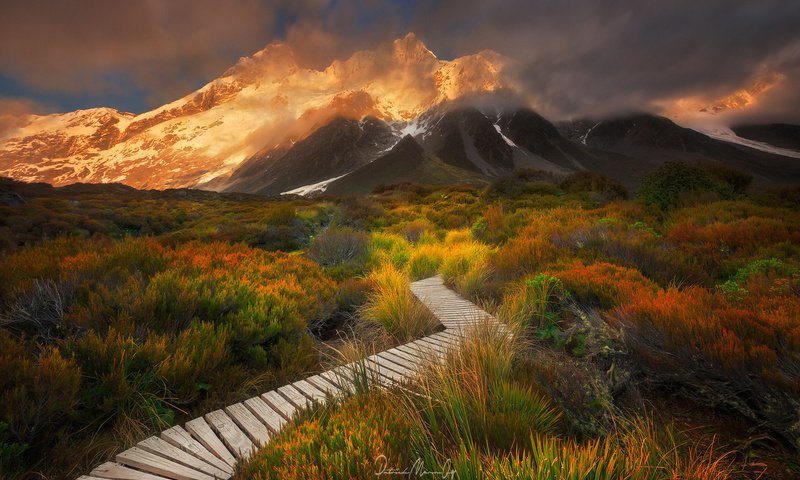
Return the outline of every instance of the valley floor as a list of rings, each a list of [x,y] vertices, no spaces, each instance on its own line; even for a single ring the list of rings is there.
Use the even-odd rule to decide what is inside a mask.
[[[752,192],[738,178],[669,163],[646,180],[634,200],[619,183],[600,175],[578,174],[562,179],[535,172],[520,172],[477,191],[474,187],[395,186],[364,197],[276,198],[188,191],[145,192],[113,186],[51,187],[0,180],[0,466],[3,478],[75,478],[153,434],[358,358],[427,336],[441,328],[435,316],[409,292],[411,282],[439,274],[446,285],[514,331],[513,338],[480,328],[418,382],[386,390],[363,389],[325,409],[313,409],[292,422],[238,470],[237,478],[374,478],[376,467],[455,471],[456,478],[656,478],[797,478],[800,417],[800,201],[796,190]]]

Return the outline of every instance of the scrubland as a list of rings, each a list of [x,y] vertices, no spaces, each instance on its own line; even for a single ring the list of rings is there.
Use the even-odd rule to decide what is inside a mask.
[[[513,342],[486,326],[478,329],[443,364],[431,365],[428,376],[402,390],[366,389],[326,408],[309,411],[237,472],[238,478],[373,478],[380,466],[454,472],[458,478],[604,478],[657,479],[796,478],[800,471],[800,254],[800,197],[797,190],[749,192],[746,179],[738,172],[671,163],[645,180],[639,192],[628,192],[615,180],[584,172],[561,180],[538,172],[520,172],[484,188],[402,185],[381,188],[369,197],[304,199],[102,189],[54,189],[3,182],[1,186],[20,195],[0,204],[0,461],[4,478],[73,478],[124,447],[168,426],[326,368],[336,358],[402,343],[437,330],[437,323],[407,290],[410,281],[438,274],[455,290],[494,314],[516,332]]]

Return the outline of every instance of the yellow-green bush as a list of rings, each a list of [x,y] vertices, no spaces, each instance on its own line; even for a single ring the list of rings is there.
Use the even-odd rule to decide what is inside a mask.
[[[374,271],[369,278],[375,287],[369,295],[367,301],[360,310],[361,317],[366,321],[380,326],[399,343],[413,340],[431,333],[438,324],[436,318],[428,311],[426,307],[415,299],[410,291],[409,282],[407,276],[390,264],[386,264]]]
[[[411,430],[416,427],[390,395],[374,393],[368,396],[357,396],[347,401],[339,408],[329,411],[324,410],[293,428],[288,428],[265,448],[253,456],[236,478],[254,480],[327,479],[373,478],[384,468],[402,468],[414,462],[410,450]]]

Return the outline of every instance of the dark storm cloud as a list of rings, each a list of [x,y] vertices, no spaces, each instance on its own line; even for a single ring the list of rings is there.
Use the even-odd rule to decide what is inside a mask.
[[[800,1],[739,1],[723,0],[645,2],[637,1],[473,1],[440,1],[417,19],[418,28],[429,33],[433,42],[459,53],[465,49],[492,48],[517,60],[518,76],[543,109],[557,115],[601,114],[620,110],[646,108],[653,100],[702,93],[713,99],[742,87],[762,70],[767,69],[796,73],[800,35]],[[800,79],[794,76],[785,80],[796,92]],[[446,31],[460,31],[459,35],[450,37]]]
[[[78,2],[4,2],[0,14],[0,75],[11,76],[43,91],[70,93],[120,88],[119,77],[150,94],[150,104],[176,98],[219,74],[240,55],[248,55],[273,40],[283,40],[293,46],[301,63],[313,67],[325,66],[332,60],[413,31],[438,55],[448,58],[491,48],[513,59],[514,72],[539,110],[556,117],[599,115],[627,110],[652,108],[655,102],[686,96],[720,99],[766,72],[777,71],[787,76],[755,110],[768,117],[773,112],[783,120],[800,121],[800,1],[685,0],[649,2],[626,0],[454,0],[420,1],[333,0],[275,1],[152,0],[135,2],[82,1]]]

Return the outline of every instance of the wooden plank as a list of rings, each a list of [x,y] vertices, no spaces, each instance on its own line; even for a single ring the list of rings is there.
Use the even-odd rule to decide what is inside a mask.
[[[308,399],[299,391],[291,385],[285,385],[278,388],[277,391],[286,398],[289,402],[295,406],[300,409],[305,409],[311,406],[312,402]]]
[[[259,397],[253,397],[243,402],[248,409],[257,417],[275,434],[279,433],[283,426],[286,424],[287,420],[266,403],[264,400]]]
[[[318,389],[312,384],[305,380],[301,380],[293,383],[292,385],[309,399],[315,402],[324,404],[327,399],[327,395],[322,391]]]
[[[185,428],[195,439],[216,456],[231,466],[236,465],[236,460],[228,449],[214,432],[204,418],[196,418],[186,423]]]
[[[448,329],[438,333],[449,338],[457,343],[461,343],[463,341],[464,337],[453,330]]]
[[[114,462],[107,462],[95,468],[91,473],[92,476],[98,478],[116,480],[167,480],[166,477],[155,475],[137,470],[132,469]]]
[[[414,355],[400,349],[396,347],[392,349],[386,351],[405,359],[410,363],[415,365],[418,367],[425,364],[425,359],[420,356]]]
[[[338,369],[332,369],[328,371],[322,372],[319,375],[334,385],[347,395],[353,392],[353,386],[351,378],[347,376],[343,376]]]
[[[429,359],[435,361],[439,359],[443,354],[436,350],[434,348],[424,344],[416,344],[415,341],[407,344],[395,347],[403,351],[408,351],[422,357],[422,358]]]
[[[436,341],[448,348],[451,348],[456,345],[455,341],[448,337],[438,333],[424,338],[435,341]]]
[[[417,340],[416,345],[423,346],[429,346],[434,349],[442,353],[447,354],[447,348],[443,346],[436,342],[431,341],[425,337]]]
[[[267,427],[242,403],[237,403],[224,408],[224,410],[249,437],[254,443],[260,446],[266,445],[269,440],[271,435]]]
[[[353,385],[351,380],[344,378],[332,370],[320,373],[320,377],[325,379],[338,388],[346,394],[353,393]]]
[[[238,458],[248,460],[254,449],[254,445],[248,437],[224,411],[220,410],[216,410],[205,415],[205,418],[214,431],[216,432],[228,448]]]
[[[417,372],[417,366],[406,359],[393,354],[387,351],[379,353],[379,356],[391,362],[396,365],[400,366],[404,370],[400,373],[405,373],[409,376],[414,376]]]
[[[278,413],[282,415],[287,421],[291,420],[295,415],[298,409],[273,390],[261,395],[261,398]]]
[[[96,477],[85,475],[79,476],[77,480],[103,480],[99,478],[101,477]]]
[[[201,459],[207,463],[215,466],[226,473],[232,474],[233,470],[229,464],[215,455],[194,438],[186,430],[179,426],[174,426],[167,430],[163,431],[160,435],[163,440],[180,449]],[[234,462],[233,456],[230,462]]]
[[[329,395],[333,397],[337,397],[342,394],[342,390],[336,385],[332,383],[320,374],[309,377],[305,380],[318,389]]]
[[[405,379],[406,377],[411,376],[412,372],[406,368],[393,362],[385,357],[381,354],[374,355],[368,358],[380,366],[380,368],[385,369],[399,375]]]
[[[394,383],[398,383],[404,380],[404,376],[403,375],[385,367],[382,367],[377,363],[373,360],[368,360],[367,364],[370,369],[374,372],[378,374],[381,378],[377,379],[383,384],[390,385]]]
[[[215,480],[212,476],[206,474],[146,451],[137,447],[133,447],[116,455],[116,461],[121,464],[147,472],[176,480]]]
[[[434,336],[430,336],[428,337],[424,337],[420,339],[421,342],[426,343],[430,343],[435,344],[447,351],[451,350],[451,345],[437,338],[432,337]]]
[[[152,436],[138,443],[137,446],[143,450],[162,457],[174,462],[210,475],[215,478],[226,479],[232,475],[232,472],[224,471],[186,452],[158,437]]]

